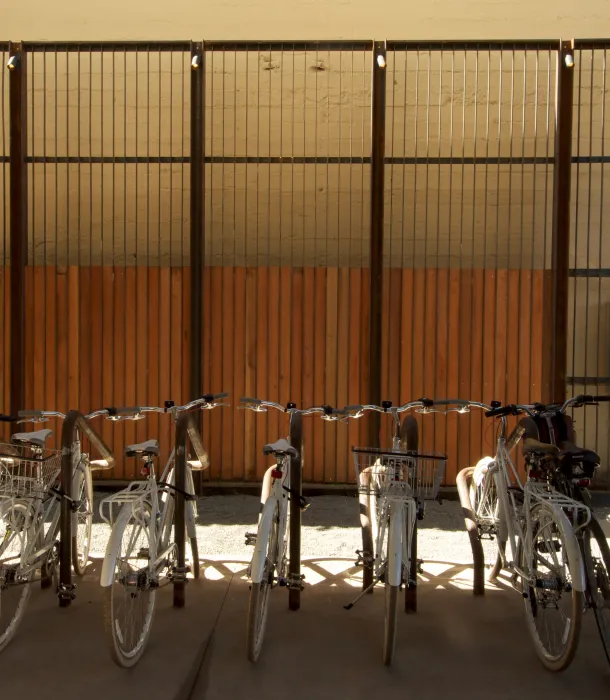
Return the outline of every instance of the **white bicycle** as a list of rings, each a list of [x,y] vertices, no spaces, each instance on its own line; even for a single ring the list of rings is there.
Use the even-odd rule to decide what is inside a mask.
[[[251,580],[247,627],[247,653],[249,661],[256,662],[261,652],[267,619],[269,591],[278,586],[302,588],[301,577],[293,581],[288,572],[288,523],[290,503],[290,459],[299,459],[299,452],[291,445],[289,437],[264,446],[263,454],[275,457],[276,465],[267,470],[263,482],[261,499],[262,507],[256,533],[246,533],[246,544],[253,545],[255,549],[247,572]],[[242,407],[261,414],[269,408],[273,408],[289,415],[298,414],[305,415],[318,414],[326,420],[338,420],[344,417],[343,413],[327,406],[299,410],[291,403],[286,408],[276,403],[257,399],[241,398]],[[301,509],[307,508],[307,501],[301,497]]]
[[[112,528],[102,569],[100,583],[104,590],[104,620],[107,639],[112,659],[122,667],[133,667],[142,655],[150,635],[155,605],[156,589],[175,581],[185,573],[176,571],[177,551],[173,535],[176,487],[173,449],[160,480],[156,479],[154,461],[159,455],[159,443],[155,439],[125,447],[125,456],[143,459],[142,473],[146,480],[132,482],[123,490],[102,500],[100,504],[100,515]],[[195,435],[190,435],[197,459],[187,459],[186,490],[186,535],[191,547],[190,569],[196,578],[199,574],[199,561],[195,526],[196,520],[195,492],[192,470],[208,467],[207,456]],[[176,406],[170,401],[163,407],[145,407],[106,409],[107,418],[114,421],[142,419],[146,413],[170,413],[176,421],[180,413],[197,409],[208,410],[220,405],[218,400],[227,396],[223,394],[208,394],[183,406]]]
[[[43,589],[53,585],[58,593],[58,567],[61,500],[69,497],[61,489],[61,451],[46,449],[45,444],[53,432],[49,428],[36,431],[16,433],[11,436],[11,444],[0,445],[0,651],[6,647],[14,636],[23,617],[30,596],[32,584],[38,571]],[[83,576],[88,561],[91,539],[93,496],[91,470],[108,468],[107,460],[90,460],[89,455],[82,452],[79,435],[72,445],[73,481],[72,564],[77,575]],[[41,423],[51,418],[65,418],[64,414],[53,411],[19,411],[17,423]],[[97,416],[96,412],[85,417],[89,419]]]
[[[413,596],[416,589],[417,565],[417,521],[425,516],[425,500],[436,498],[444,475],[447,456],[443,455],[404,450],[399,414],[412,409],[422,413],[432,412],[432,406],[442,402],[420,399],[395,408],[386,400],[381,406],[371,405],[348,406],[345,410],[349,418],[360,418],[368,411],[376,411],[392,415],[395,429],[391,449],[364,447],[352,447],[358,487],[361,502],[370,517],[372,533],[373,553],[368,552],[366,543],[357,563],[373,566],[373,581],[345,608],[349,610],[378,583],[385,582],[385,617],[383,651],[383,664],[391,665],[394,655],[397,623],[398,598],[402,586]],[[414,611],[414,606],[409,607],[407,597],[407,611]]]
[[[560,492],[546,479],[528,478],[523,484],[509,454],[524,434],[523,426],[518,426],[507,437],[507,417],[525,414],[533,418],[538,405],[488,405],[477,402],[455,401],[461,405],[460,412],[467,412],[473,407],[483,409],[487,417],[501,419],[496,456],[482,458],[473,470],[470,491],[472,509],[481,538],[494,538],[498,544],[496,561],[490,577],[495,579],[502,569],[511,573],[510,583],[523,596],[528,629],[532,637],[537,655],[545,667],[553,671],[564,670],[573,659],[578,643],[584,606],[585,568],[576,533],[589,524],[592,514],[586,505]],[[548,445],[539,444],[541,451],[548,451]],[[539,445],[530,439],[530,446],[534,449]]]

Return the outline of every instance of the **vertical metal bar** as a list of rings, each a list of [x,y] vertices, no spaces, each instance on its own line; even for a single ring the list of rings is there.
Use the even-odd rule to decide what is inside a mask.
[[[197,398],[203,394],[202,379],[202,319],[203,305],[202,301],[205,248],[204,210],[205,204],[204,131],[204,120],[203,103],[205,68],[204,61],[205,55],[202,42],[193,42],[191,46],[191,115],[190,216],[191,295],[190,372],[190,399]]]
[[[370,312],[369,335],[369,403],[379,405],[381,401],[381,362],[382,342],[381,335],[382,325],[381,321],[382,313],[384,209],[384,180],[386,92],[386,42],[374,42],[372,60],[371,158],[370,242]],[[373,411],[369,419],[369,446],[379,446],[380,415]]]
[[[557,55],[556,133],[555,141],[553,200],[552,259],[552,323],[551,346],[551,384],[553,401],[564,401],[566,393],[568,313],[570,218],[572,137],[574,75],[573,70],[574,60],[573,41],[561,41]]]
[[[295,611],[300,609],[301,585],[301,508],[300,504],[302,493],[302,461],[303,439],[302,414],[293,414],[290,418],[290,444],[298,451],[298,457],[291,459],[290,472],[290,533],[289,580],[290,584],[289,593],[289,609]]]
[[[27,83],[27,68],[26,53],[21,43],[9,43],[9,66],[10,70],[9,83],[10,161],[9,169],[10,183],[10,373],[10,410],[12,415],[16,415],[17,411],[25,407],[25,268],[27,264],[27,238],[28,232],[27,213],[27,199],[28,195],[26,155],[27,151],[27,107],[26,103]]]

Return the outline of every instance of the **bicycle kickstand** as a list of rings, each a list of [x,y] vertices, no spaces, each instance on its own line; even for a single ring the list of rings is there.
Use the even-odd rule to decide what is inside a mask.
[[[343,605],[344,609],[349,610],[362,598],[370,591],[381,581],[382,581],[385,575],[385,572],[383,572],[377,576],[369,586],[361,591],[355,599],[347,605]]]

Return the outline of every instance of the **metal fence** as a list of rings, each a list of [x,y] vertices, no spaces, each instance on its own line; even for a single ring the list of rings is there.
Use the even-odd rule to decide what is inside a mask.
[[[257,416],[234,409],[240,394],[256,395],[282,402],[345,404],[386,399],[401,402],[424,395],[523,401],[557,398],[567,388],[603,390],[608,378],[605,250],[601,233],[608,197],[604,198],[606,59],[607,42],[470,42],[362,42],[267,42],[29,43],[0,46],[4,66],[11,54],[21,62],[2,74],[2,310],[5,329],[23,335],[22,346],[7,332],[3,346],[3,406],[87,410],[110,404],[154,404],[170,398],[179,403],[202,391],[230,391],[234,407],[205,417],[204,432],[211,454],[210,480],[238,481],[259,479],[265,466],[260,447],[288,425],[276,415]],[[376,437],[376,424],[337,425],[305,420],[305,481],[341,483],[352,480],[349,446]],[[448,483],[458,470],[491,449],[493,437],[482,416],[452,416],[420,421],[424,445],[449,452]],[[120,458],[123,444],[159,434],[165,454],[171,443],[169,422],[155,418],[125,426],[103,425],[103,437],[117,451],[116,479],[135,476],[135,465]],[[608,454],[607,416],[601,413],[577,419],[577,429],[587,445]]]

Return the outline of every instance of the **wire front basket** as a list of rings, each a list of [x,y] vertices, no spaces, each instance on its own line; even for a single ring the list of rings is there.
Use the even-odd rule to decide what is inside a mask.
[[[413,497],[419,500],[432,500],[436,498],[445,473],[447,456],[441,454],[406,452],[364,447],[352,447],[359,492],[375,496],[386,494],[399,496],[403,499]]]
[[[48,493],[50,488],[58,482],[61,468],[61,452],[57,450],[43,449],[41,456],[32,456],[30,447],[17,447],[13,445],[0,443],[0,498],[44,498]]]

